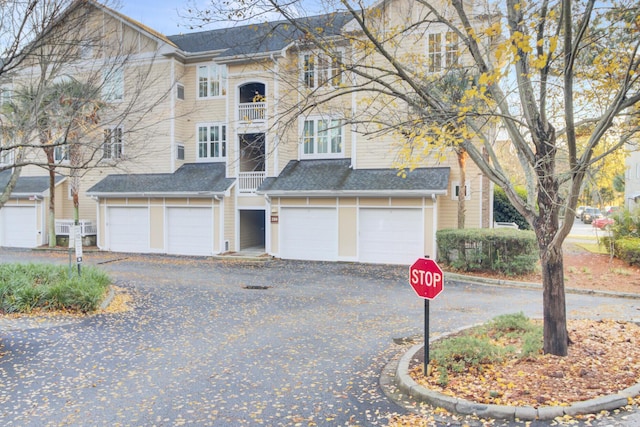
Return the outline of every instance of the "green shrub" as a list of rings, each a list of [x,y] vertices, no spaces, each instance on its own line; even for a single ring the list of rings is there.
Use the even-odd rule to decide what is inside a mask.
[[[7,313],[20,312],[29,312],[35,309],[53,310],[58,309],[86,312],[92,311],[98,308],[111,281],[105,273],[93,267],[85,267],[82,271],[82,276],[78,277],[75,273],[69,278],[68,267],[45,264],[1,264],[0,269],[0,311]]]
[[[627,237],[633,237],[640,238],[640,209],[637,209],[633,212],[626,209],[614,216],[615,222],[612,228],[613,233],[612,233],[615,240]]]
[[[439,260],[457,269],[464,271],[496,271],[509,275],[517,275],[533,272],[537,267],[538,255],[536,238],[533,232],[529,231],[504,228],[497,229],[447,229],[437,231],[436,236],[438,248]]]
[[[626,262],[631,265],[640,266],[640,238],[628,237],[620,238],[615,240],[613,245],[614,251],[614,255],[618,258]]]
[[[517,224],[520,229],[525,230],[532,229],[526,220],[515,208],[506,195],[505,191],[501,188],[496,186],[494,189],[494,199],[493,203],[494,215],[494,220],[497,222],[512,222]],[[522,200],[526,200],[527,196],[527,193],[525,189],[521,187],[516,187],[516,191]]]
[[[466,330],[457,335],[444,338],[433,343],[430,352],[430,359],[435,362],[439,376],[438,383],[444,387],[448,382],[449,372],[461,372],[473,369],[482,370],[482,365],[502,362],[505,358],[514,358],[521,359],[535,357],[543,353],[543,328],[541,324],[534,323],[522,313],[498,316],[486,324]],[[521,338],[520,352],[513,346],[504,347],[496,341],[502,337],[515,338]]]

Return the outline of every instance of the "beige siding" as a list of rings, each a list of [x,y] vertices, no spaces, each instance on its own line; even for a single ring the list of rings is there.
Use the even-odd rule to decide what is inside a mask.
[[[357,208],[353,207],[340,207],[338,213],[338,233],[339,237],[338,248],[338,253],[339,257],[348,258],[355,258],[357,255],[358,240],[357,225]]]
[[[152,252],[161,252],[165,250],[164,234],[165,224],[165,213],[164,206],[159,206],[153,203],[150,208],[150,248]]]

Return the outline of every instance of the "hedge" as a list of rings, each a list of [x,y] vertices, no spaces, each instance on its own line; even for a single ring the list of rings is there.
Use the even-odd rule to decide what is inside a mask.
[[[494,213],[494,221],[499,222],[511,222],[516,223],[521,230],[527,230],[531,228],[529,224],[526,220],[515,208],[506,196],[506,194],[502,188],[496,186],[494,189],[494,199],[493,203]],[[527,195],[526,190],[520,187],[516,187],[516,191],[522,200],[526,200]]]
[[[497,271],[507,275],[517,275],[530,273],[536,270],[539,258],[535,235],[532,231],[518,230],[506,228],[497,229],[444,229],[436,232],[439,261],[461,271]]]
[[[640,266],[640,238],[628,237],[621,238],[613,240],[615,244],[611,245],[611,240],[608,236],[603,238],[603,242],[608,249],[613,246],[614,256],[628,263],[629,265]]]

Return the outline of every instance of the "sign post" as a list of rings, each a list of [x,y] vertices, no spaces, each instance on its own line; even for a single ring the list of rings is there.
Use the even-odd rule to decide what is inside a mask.
[[[442,292],[444,283],[444,276],[443,272],[436,262],[427,257],[420,258],[414,262],[410,268],[410,283],[416,293],[419,297],[424,299],[424,375],[428,376],[429,356],[429,302],[436,297]]]
[[[82,255],[83,257],[82,248],[82,231],[80,225],[75,225],[73,233],[75,234],[75,248],[76,260],[78,272],[79,277],[81,273]]]

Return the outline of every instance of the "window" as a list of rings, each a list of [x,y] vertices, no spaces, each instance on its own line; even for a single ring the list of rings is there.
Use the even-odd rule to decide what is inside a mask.
[[[459,51],[458,34],[451,32],[443,33],[433,33],[428,35],[428,68],[429,72],[439,72],[445,67],[453,67],[458,65],[459,57]],[[443,57],[445,61],[443,62]]]
[[[327,84],[330,86],[337,87],[342,83],[342,73],[341,66],[343,58],[343,51],[337,51],[330,56],[323,53],[307,53],[301,56],[302,66],[302,79],[306,87],[311,88],[315,88]]]
[[[114,160],[123,158],[123,131],[121,127],[114,127],[116,128],[104,129],[103,159]]]
[[[185,98],[184,86],[182,84],[178,83],[176,87],[177,97],[178,99],[182,100],[186,99]]]
[[[103,78],[104,80],[102,88],[102,97],[104,101],[120,101],[124,99],[124,73],[122,69],[111,69],[103,71]]]
[[[7,104],[11,101],[12,96],[12,92],[10,88],[6,86],[2,87],[0,87],[0,106]]]
[[[8,149],[9,144],[8,142],[5,144],[0,134],[0,165],[13,165],[14,161],[14,149]]]
[[[330,119],[306,119],[303,124],[302,147],[302,156],[327,157],[333,157],[342,155],[342,125],[340,120]]]
[[[176,156],[177,160],[184,160],[185,158],[185,149],[184,144],[177,144],[177,151]]]
[[[226,96],[226,89],[227,71],[225,65],[211,64],[213,65],[204,65],[198,66],[197,76],[198,80],[198,98],[206,98],[222,96]]]
[[[70,158],[69,155],[69,150],[67,145],[59,145],[54,147],[54,161],[57,163],[64,162],[68,162]]]
[[[460,192],[461,187],[459,182],[452,182],[452,200],[458,200],[458,199]],[[471,190],[470,183],[467,182],[465,185],[465,200],[470,200],[471,198]]]
[[[449,67],[454,67],[458,65],[459,54],[458,49],[458,34],[453,32],[446,32],[446,38],[445,52],[446,66]]]
[[[223,160],[226,156],[226,126],[221,124],[213,124],[209,125],[198,125],[198,160]]]

